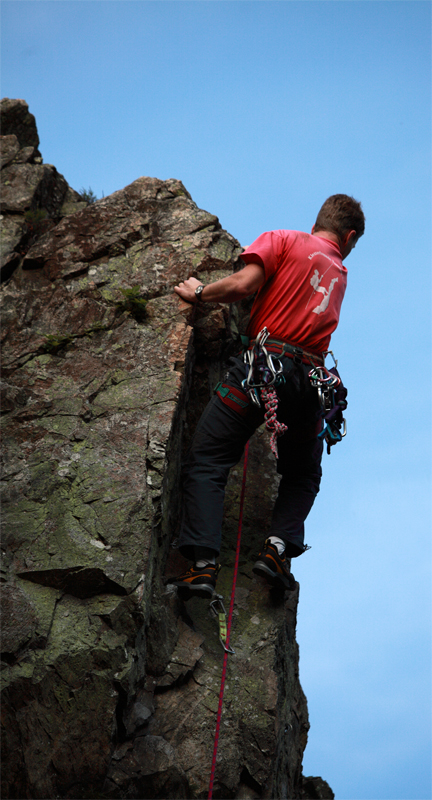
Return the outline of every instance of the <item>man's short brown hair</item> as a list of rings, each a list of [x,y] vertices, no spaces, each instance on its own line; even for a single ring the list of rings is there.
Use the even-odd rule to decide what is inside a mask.
[[[343,237],[352,230],[355,230],[358,238],[363,235],[365,227],[365,219],[361,204],[352,197],[342,194],[336,194],[328,198],[322,206],[318,214],[314,228],[315,232],[327,230],[337,234],[339,237]]]

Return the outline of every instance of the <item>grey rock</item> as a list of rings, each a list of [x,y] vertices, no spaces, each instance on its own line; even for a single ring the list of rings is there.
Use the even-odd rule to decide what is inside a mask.
[[[10,584],[2,588],[0,609],[1,613],[1,650],[3,657],[10,657],[16,654],[30,641],[31,641],[36,629],[36,616],[34,606],[19,587]]]
[[[53,166],[24,163],[20,163],[16,161],[3,169],[1,174],[2,188],[1,208],[3,213],[23,213],[33,208],[45,209],[49,216],[55,217],[62,207],[67,191],[67,185],[65,180]]]
[[[2,271],[2,275],[10,276],[19,264],[21,259],[20,246],[25,237],[27,230],[26,224],[23,215],[16,214],[10,214],[1,216],[0,261],[0,267]]]
[[[1,151],[1,169],[8,164],[13,160],[20,150],[20,146],[17,137],[13,134],[9,135],[0,137]]]
[[[15,135],[21,148],[30,146],[35,148],[36,155],[41,156],[38,150],[39,144],[39,138],[34,115],[29,112],[28,104],[23,99],[15,99],[3,98],[0,102],[0,118],[2,135],[6,136],[11,135]]]
[[[303,777],[300,797],[315,800],[334,800],[335,795],[326,781],[319,777]]]

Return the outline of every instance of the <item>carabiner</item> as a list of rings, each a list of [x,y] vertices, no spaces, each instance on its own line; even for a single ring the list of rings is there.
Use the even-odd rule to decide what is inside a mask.
[[[314,367],[308,374],[311,384],[316,387],[324,386],[327,388],[334,388],[340,384],[340,378],[332,373],[325,367]]]

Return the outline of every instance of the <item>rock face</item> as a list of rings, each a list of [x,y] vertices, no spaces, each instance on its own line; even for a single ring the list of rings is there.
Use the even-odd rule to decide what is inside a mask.
[[[198,798],[207,796],[223,653],[215,620],[206,602],[196,600],[184,605],[163,580],[186,564],[174,547],[181,512],[180,473],[182,454],[197,418],[220,375],[223,359],[236,347],[235,336],[242,310],[206,304],[195,311],[172,293],[173,286],[192,273],[205,282],[240,267],[241,247],[212,214],[199,210],[180,181],[143,178],[93,205],[84,201],[51,166],[42,164],[35,121],[23,100],[4,100],[1,107],[3,124],[3,195],[2,380],[2,632],[3,798]],[[298,584],[278,600],[250,571],[267,522],[277,479],[265,431],[259,430],[251,443],[240,574],[237,586],[232,639],[235,655],[230,656],[213,797],[333,798],[325,781],[301,776],[301,765],[308,729],[306,701],[299,682],[295,630]],[[241,466],[231,476],[227,492],[222,573],[218,585],[228,607],[235,546]]]
[[[22,256],[38,236],[52,228],[64,215],[86,205],[75,191],[70,188],[65,180],[52,165],[43,165],[39,148],[39,139],[34,117],[29,111],[27,103],[23,100],[12,100],[4,97],[0,105],[2,140],[1,169],[1,180],[2,198],[1,202],[2,224],[2,235],[0,253],[0,269],[2,281],[8,279],[20,263]]]

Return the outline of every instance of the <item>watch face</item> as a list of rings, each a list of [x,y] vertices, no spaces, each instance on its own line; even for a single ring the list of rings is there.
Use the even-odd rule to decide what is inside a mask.
[[[197,287],[195,291],[195,294],[199,300],[204,287],[205,286],[201,285]]]

